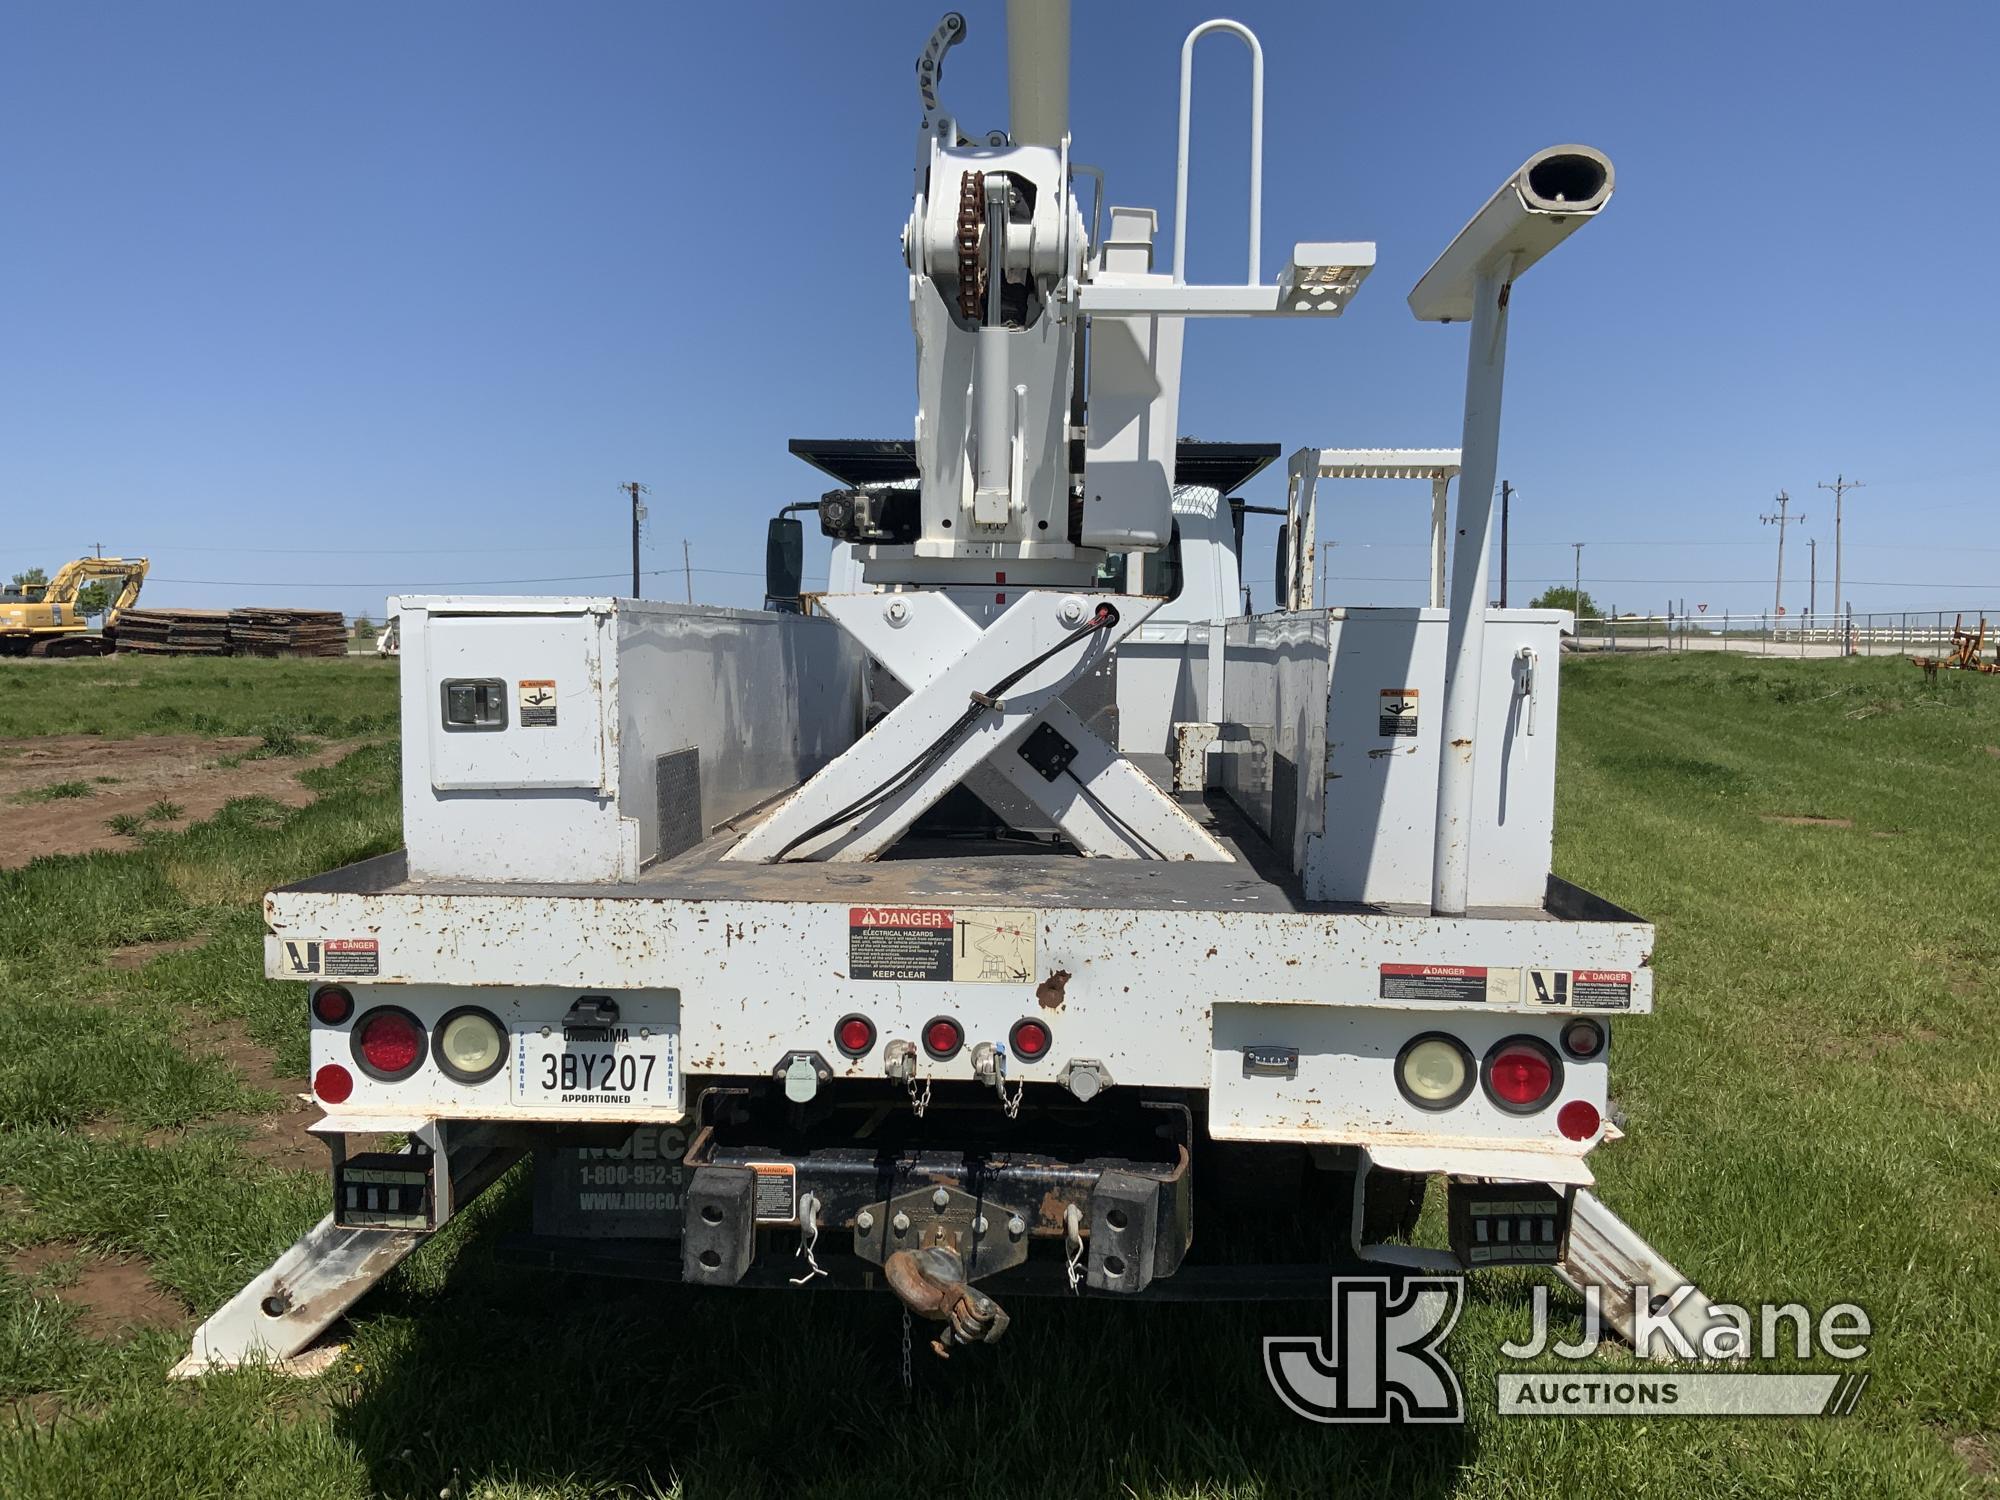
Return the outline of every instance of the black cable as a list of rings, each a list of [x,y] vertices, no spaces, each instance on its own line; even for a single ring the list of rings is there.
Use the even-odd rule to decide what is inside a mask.
[[[781,861],[796,848],[878,807],[936,764],[989,708],[999,709],[1001,696],[1017,682],[1079,639],[1115,626],[1120,618],[1115,607],[1108,603],[1101,603],[1091,619],[1063,636],[1051,647],[1001,679],[986,692],[972,695],[973,701],[966,711],[918,757],[877,787],[790,841],[773,858]]]
[[[1085,798],[1102,817],[1157,859],[1166,859],[1164,853],[1092,793],[1089,787],[1067,764],[1062,770],[1077,786]]]

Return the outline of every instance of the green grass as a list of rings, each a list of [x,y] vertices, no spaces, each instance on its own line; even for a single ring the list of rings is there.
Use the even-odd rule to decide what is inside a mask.
[[[80,799],[92,795],[92,783],[80,780],[71,780],[29,789],[14,794],[9,800],[18,804],[32,804],[71,799]]]
[[[88,734],[119,738],[157,734],[267,736],[266,744],[297,745],[298,737],[349,738],[396,729],[396,663],[368,656],[333,658],[182,658],[116,654],[87,660],[0,662],[0,742],[30,735]]]
[[[1260,1375],[1258,1336],[1318,1329],[1324,1305],[1240,1309],[1021,1301],[1005,1342],[937,1366],[917,1343],[918,1392],[907,1403],[896,1377],[898,1321],[890,1298],[721,1294],[553,1277],[500,1264],[496,1242],[528,1219],[519,1173],[458,1220],[357,1309],[348,1356],[310,1384],[248,1372],[172,1388],[161,1377],[186,1340],[161,1331],[114,1343],[88,1338],[46,1287],[0,1274],[0,1400],[42,1393],[59,1409],[0,1431],[0,1496],[521,1496],[881,1494],[916,1484],[974,1495],[1993,1496],[1952,1445],[2000,1440],[2000,1063],[1989,1041],[2000,955],[1991,849],[2000,846],[2000,681],[1923,681],[1902,663],[1785,661],[1692,655],[1564,663],[1557,864],[1561,873],[1657,921],[1658,1014],[1617,1026],[1613,1083],[1631,1134],[1596,1157],[1605,1196],[1717,1296],[1862,1302],[1877,1326],[1863,1405],[1845,1421],[1501,1420],[1488,1413],[1500,1339],[1525,1333],[1530,1272],[1480,1276],[1451,1344],[1473,1408],[1462,1430],[1316,1429],[1281,1410]],[[261,890],[396,843],[393,746],[309,774],[321,798],[299,811],[249,800],[129,851],[41,862],[0,877],[0,1114],[0,1241],[65,1241],[149,1261],[157,1281],[205,1313],[322,1212],[324,1182],[255,1163],[229,1117],[257,1102],[233,1071],[176,1046],[173,1029],[196,1018],[239,1026],[295,1074],[305,1066],[301,995],[261,979]],[[202,937],[116,977],[101,966],[118,945]]]

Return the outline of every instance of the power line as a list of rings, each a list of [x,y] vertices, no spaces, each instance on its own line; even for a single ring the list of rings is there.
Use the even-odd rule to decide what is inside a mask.
[[[550,583],[625,581],[626,574],[609,574],[548,576],[543,577],[464,580],[380,580],[339,582],[266,578],[251,580],[186,579],[154,576],[153,582],[183,585],[255,588],[275,587],[350,588],[484,587]],[[761,578],[765,575],[759,571],[714,568],[686,569],[692,573]],[[680,569],[645,570],[645,577],[661,577],[684,571]],[[824,575],[809,575],[813,581],[821,581]]]

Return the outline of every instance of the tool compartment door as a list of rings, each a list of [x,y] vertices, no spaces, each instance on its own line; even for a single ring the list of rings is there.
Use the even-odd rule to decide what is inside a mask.
[[[483,615],[433,614],[428,622],[426,699],[432,786],[438,790],[586,789],[609,792],[604,703],[603,621],[593,613]]]

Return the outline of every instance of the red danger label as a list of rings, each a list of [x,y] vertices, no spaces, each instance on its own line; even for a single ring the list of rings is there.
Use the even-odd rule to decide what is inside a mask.
[[[950,929],[953,925],[953,912],[949,909],[931,909],[884,907],[859,907],[850,909],[850,927],[886,927]]]
[[[1579,970],[1572,972],[1571,1003],[1576,1006],[1629,1009],[1632,1001],[1632,975],[1629,971]]]
[[[375,939],[329,939],[324,944],[321,972],[327,976],[363,977],[379,974],[379,941]]]
[[[1380,966],[1380,998],[1391,1000],[1461,1002],[1486,1002],[1488,970],[1482,966],[1384,964]]]
[[[850,907],[848,942],[849,977],[858,980],[981,983],[1033,983],[1037,924],[1033,912],[976,908]]]
[[[850,907],[849,974],[857,980],[942,982],[954,978],[954,915],[952,909]]]

